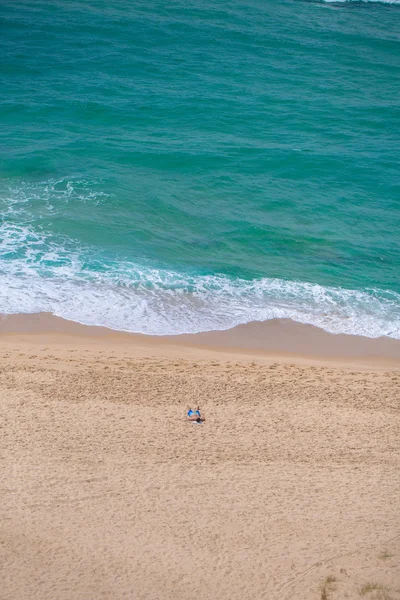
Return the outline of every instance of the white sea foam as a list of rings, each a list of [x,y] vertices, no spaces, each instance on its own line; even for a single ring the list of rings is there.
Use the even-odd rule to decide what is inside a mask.
[[[0,312],[7,313],[25,312],[32,313],[44,311],[89,325],[101,325],[121,330],[161,335],[226,329],[245,322],[278,318],[290,318],[299,322],[313,324],[333,333],[348,333],[376,337],[384,335],[400,339],[400,294],[376,290],[362,291],[331,288],[309,283],[266,278],[252,280],[232,279],[222,275],[197,276],[159,269],[144,268],[129,262],[103,263],[101,272],[87,267],[87,251],[73,252],[53,243],[27,226],[19,227],[4,224],[1,230],[0,263]]]
[[[0,213],[0,312],[8,314],[45,312],[90,325],[101,325],[120,330],[159,335],[228,329],[242,323],[280,318],[290,318],[299,322],[313,324],[333,333],[346,333],[377,337],[384,335],[400,339],[400,295],[390,291],[336,289],[305,282],[266,278],[248,280],[218,275],[200,275],[148,267],[130,262],[94,259],[95,249],[81,247],[72,239],[57,240],[41,229],[36,220],[34,228],[31,222],[31,210],[26,208],[36,191],[26,190],[12,199]],[[49,195],[49,202],[55,191],[69,197],[69,182],[53,183]],[[38,190],[42,202],[44,190]],[[83,192],[83,201],[89,200]]]
[[[85,204],[89,204],[95,206],[110,196],[100,189],[93,189],[94,182],[71,177],[69,178],[53,179],[37,182],[22,182],[17,185],[13,185],[6,180],[0,180],[0,219],[4,220],[8,217],[19,215],[24,217],[28,221],[32,216],[29,210],[34,204],[40,204],[42,211],[53,213],[55,203],[59,209],[67,206],[71,200]]]
[[[400,0],[322,0],[323,2],[330,3],[373,3],[392,4],[396,4],[400,5]]]

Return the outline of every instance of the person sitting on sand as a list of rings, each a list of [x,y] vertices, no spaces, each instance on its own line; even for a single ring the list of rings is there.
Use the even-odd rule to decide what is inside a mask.
[[[187,416],[188,421],[201,423],[201,422],[205,421],[205,418],[201,416],[200,408],[198,406],[197,408],[194,412],[191,408],[188,409]]]

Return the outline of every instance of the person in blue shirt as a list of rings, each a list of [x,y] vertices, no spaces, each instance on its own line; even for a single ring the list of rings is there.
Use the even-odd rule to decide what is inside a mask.
[[[191,408],[188,409],[187,416],[188,421],[201,423],[201,422],[205,421],[205,419],[201,414],[200,409],[198,406],[196,410],[192,410]]]

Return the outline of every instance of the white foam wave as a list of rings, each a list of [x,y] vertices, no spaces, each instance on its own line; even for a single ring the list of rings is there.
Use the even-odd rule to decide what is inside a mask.
[[[328,3],[376,3],[400,5],[400,0],[322,0],[323,2]]]
[[[48,180],[36,182],[20,182],[16,185],[6,179],[0,180],[0,218],[5,218],[21,216],[28,220],[32,219],[31,209],[38,205],[44,211],[52,213],[57,205],[57,210],[63,209],[72,201],[95,206],[110,196],[100,189],[97,189],[96,182],[89,181],[74,177],[58,179],[52,178]]]
[[[280,318],[290,318],[299,322],[313,324],[333,333],[346,333],[377,337],[384,335],[400,339],[400,294],[378,290],[366,290],[362,291],[331,288],[305,282],[266,278],[248,280],[218,275],[200,275],[141,266],[128,261],[106,260],[93,248],[82,248],[75,240],[54,238],[40,227],[40,218],[32,226],[34,204],[37,199],[43,209],[43,198],[50,203],[56,195],[58,211],[63,201],[78,197],[82,201],[97,202],[97,196],[85,182],[62,180],[26,186],[12,193],[0,208],[0,312],[8,314],[47,312],[88,325],[100,325],[119,330],[159,335],[228,329],[242,323]]]
[[[68,248],[57,246],[43,234],[39,234],[30,227],[4,224],[0,236],[0,312],[8,314],[19,312],[30,313],[47,312],[88,325],[100,325],[119,330],[159,335],[227,329],[249,321],[263,321],[275,318],[290,318],[299,322],[313,324],[333,333],[348,333],[372,337],[387,336],[400,339],[400,294],[375,290],[363,291],[329,288],[316,284],[268,278],[250,280],[229,278],[223,275],[211,275],[199,276],[159,269],[141,267],[129,262],[112,263],[89,261],[90,248],[72,252]]]

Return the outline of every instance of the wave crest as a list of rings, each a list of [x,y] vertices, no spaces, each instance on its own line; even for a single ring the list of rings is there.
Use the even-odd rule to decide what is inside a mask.
[[[0,274],[0,311],[8,314],[20,312],[30,313],[47,312],[88,325],[99,325],[119,330],[160,335],[227,329],[242,323],[280,318],[290,318],[298,322],[313,324],[333,333],[347,333],[373,337],[386,336],[400,338],[400,294],[379,290],[361,291],[327,287],[305,282],[266,278],[248,280],[220,275],[199,275],[147,267],[127,262],[90,261],[87,251],[72,252],[68,249],[59,247],[29,229],[12,226],[8,230],[9,235],[0,249],[2,260]],[[14,244],[28,241],[28,250],[19,256]]]
[[[389,4],[400,5],[400,0],[322,0],[323,2],[328,3],[376,3]]]
[[[312,283],[271,278],[247,279],[230,277],[221,274],[201,275],[193,272],[164,269],[106,257],[94,248],[81,246],[73,239],[54,237],[40,227],[40,220],[33,218],[34,202],[40,199],[42,211],[44,198],[43,186],[16,194],[0,213],[0,312],[8,314],[47,312],[88,325],[99,325],[119,330],[158,335],[186,333],[226,329],[251,321],[264,321],[277,318],[289,318],[302,323],[313,324],[333,333],[347,333],[372,337],[387,336],[400,339],[400,295],[394,292],[370,289],[362,291],[328,287]],[[98,198],[84,182],[50,182],[49,197],[59,193],[66,203],[78,194],[82,202],[97,202]]]

